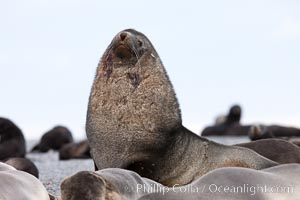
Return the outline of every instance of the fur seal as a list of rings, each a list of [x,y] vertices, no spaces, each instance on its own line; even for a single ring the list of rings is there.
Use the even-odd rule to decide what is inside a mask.
[[[16,126],[11,120],[4,118],[0,118],[0,161],[5,160],[11,157],[25,157],[26,151],[26,145],[24,136],[22,132],[19,127]]]
[[[254,151],[263,156],[281,164],[290,163],[300,163],[300,148],[297,146],[285,140],[279,139],[264,139],[260,140],[246,143],[237,144],[234,146],[238,146],[248,148]]]
[[[94,172],[82,171],[64,179],[61,185],[61,200],[87,200],[94,199],[117,200],[179,200],[186,199],[190,200],[209,199],[219,200],[228,199],[234,200],[247,199],[257,199],[261,200],[268,199],[281,199],[298,200],[300,193],[300,181],[297,175],[300,173],[300,164],[286,164],[258,171],[251,169],[236,167],[229,167],[216,169],[197,179],[188,185],[182,186],[175,185],[171,187],[166,187],[149,179],[141,177],[137,173],[122,169],[114,168],[106,169]]]
[[[248,132],[248,135],[251,140],[256,140],[270,138],[274,138],[274,136],[272,135],[268,135],[271,133],[267,133],[265,132],[264,134],[263,128],[264,130],[265,126],[259,124],[255,124],[251,126]]]
[[[141,175],[166,185],[178,184],[183,185],[188,183],[214,169],[229,166],[238,166],[259,169],[273,166],[278,164],[248,149],[222,145],[200,137],[187,129],[182,124],[180,109],[173,87],[158,55],[151,43],[144,34],[132,29],[127,29],[117,34],[105,52],[98,66],[95,78],[90,95],[87,114],[86,131],[91,150],[91,154],[98,169],[113,168],[122,168],[134,171]]]
[[[223,123],[219,123],[219,125],[224,124],[229,126],[232,125],[236,124],[240,124],[240,122],[242,114],[242,109],[240,105],[235,105],[231,106],[228,113],[225,118]]]
[[[42,183],[35,177],[28,173],[21,171],[17,170],[11,166],[3,163],[0,163],[0,199],[11,200],[15,200],[19,199],[26,200],[50,200],[50,197],[48,193]]]
[[[215,125],[227,125],[240,124],[240,122],[242,111],[241,106],[237,105],[233,105],[230,109],[228,114],[226,115],[221,115],[217,117],[215,121]]]
[[[240,124],[240,121],[242,113],[242,109],[240,105],[234,105],[232,106],[231,106],[229,111],[227,115],[221,115],[217,117],[215,121],[215,125],[225,125],[223,124],[229,125],[236,124]]]
[[[26,172],[30,174],[31,174],[37,178],[39,178],[39,172],[37,168],[34,163],[30,160],[25,158],[11,158],[7,160],[6,159],[5,163],[14,167],[15,169]]]
[[[77,159],[84,159],[91,158],[90,153],[90,148],[87,140],[83,140],[83,141],[75,143],[70,143],[63,146],[59,151],[59,158],[60,160]]]
[[[73,139],[72,134],[69,129],[63,126],[57,126],[55,127],[44,134],[41,139],[39,143],[33,147],[31,151],[46,152],[50,150],[51,149],[55,150],[59,150],[60,148],[66,144],[74,142],[73,141]]]
[[[251,140],[256,140],[270,138],[283,138],[288,139],[292,137],[300,137],[300,129],[292,127],[287,127],[275,125],[270,125],[268,126],[260,124],[252,125],[248,132],[248,135]]]
[[[216,119],[216,121],[215,125],[206,127],[203,131],[202,130],[201,136],[224,136],[229,135],[234,136],[247,135],[249,131],[250,126],[242,126],[240,123],[241,118],[242,114],[242,110],[241,106],[237,105],[233,105],[226,116],[221,116]]]

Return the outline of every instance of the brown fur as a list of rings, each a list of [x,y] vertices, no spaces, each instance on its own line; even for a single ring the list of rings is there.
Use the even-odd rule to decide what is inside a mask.
[[[247,149],[220,145],[200,137],[183,127],[179,105],[172,85],[156,51],[149,40],[141,33],[131,29],[119,32],[105,52],[98,66],[96,75],[90,96],[88,108],[86,130],[91,149],[92,156],[98,169],[111,168],[126,168],[137,172],[142,176],[147,177],[167,185],[178,184],[182,185],[190,182],[196,178],[226,163],[228,159],[238,164],[243,163],[251,168],[260,169],[277,164]]]

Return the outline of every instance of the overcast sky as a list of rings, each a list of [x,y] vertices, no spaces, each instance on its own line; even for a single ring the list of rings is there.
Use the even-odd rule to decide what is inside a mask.
[[[88,98],[97,65],[103,53],[114,36],[120,31],[126,28],[133,28],[144,33],[152,42],[160,56],[175,88],[181,107],[184,125],[198,133],[206,125],[213,123],[216,116],[227,111],[230,105],[238,102],[243,108],[243,123],[263,122],[268,124],[277,123],[300,127],[300,1],[282,0],[258,0],[244,1],[238,0],[212,1],[157,1],[129,0],[125,1],[73,0],[12,0],[6,1],[0,0],[0,116],[10,118],[22,129],[28,139],[38,138],[47,130],[58,124],[68,126],[77,138],[83,138]]]

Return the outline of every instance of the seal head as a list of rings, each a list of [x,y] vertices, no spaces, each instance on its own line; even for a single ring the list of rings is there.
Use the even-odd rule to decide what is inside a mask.
[[[228,114],[227,117],[227,124],[232,124],[236,123],[238,124],[240,122],[242,111],[241,107],[238,105],[233,105],[230,109]]]

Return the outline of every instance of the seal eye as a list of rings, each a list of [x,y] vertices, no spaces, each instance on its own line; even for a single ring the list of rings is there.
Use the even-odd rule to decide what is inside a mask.
[[[142,47],[143,43],[141,40],[138,40],[138,43],[139,47]]]

